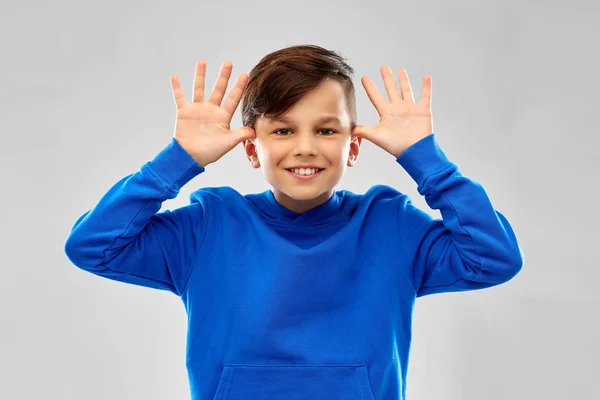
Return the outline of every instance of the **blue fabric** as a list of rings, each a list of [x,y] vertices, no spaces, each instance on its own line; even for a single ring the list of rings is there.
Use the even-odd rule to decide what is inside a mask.
[[[271,191],[243,195],[230,187],[205,187],[191,193],[189,206],[158,212],[165,200],[175,198],[182,186],[204,171],[174,138],[154,159],[144,164],[138,171],[119,180],[100,200],[98,204],[78,219],[65,243],[65,251],[72,263],[83,270],[112,280],[169,291],[180,297],[188,313],[187,362],[192,400],[292,399],[297,400],[405,399],[413,309],[416,297],[439,293],[483,289],[509,281],[521,270],[524,258],[507,218],[493,207],[482,185],[462,175],[457,165],[449,161],[432,134],[412,145],[396,160],[418,184],[417,189],[432,209],[439,209],[443,219],[436,219],[415,207],[408,196],[389,186],[376,185],[363,194],[338,189],[327,202],[300,215],[278,204]]]

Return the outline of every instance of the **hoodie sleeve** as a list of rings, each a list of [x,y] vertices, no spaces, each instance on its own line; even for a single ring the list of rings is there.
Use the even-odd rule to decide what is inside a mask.
[[[121,179],[105,193],[96,206],[79,217],[75,223],[64,245],[65,254],[75,266],[99,276],[126,283],[169,291],[181,296],[191,273],[196,257],[203,242],[209,213],[206,202],[201,200],[188,206],[169,211],[157,213],[165,200],[175,198],[183,185],[205,170],[173,139],[152,161],[147,162],[136,172]]]
[[[407,246],[410,263],[406,268],[417,297],[438,293],[481,289],[507,282],[519,273],[523,265],[523,256],[514,232],[506,217],[494,208],[484,188],[477,182],[461,174],[457,165],[450,162],[435,140],[435,134],[431,134],[409,147],[396,160],[418,184],[417,189],[432,209],[439,209],[443,219],[435,219],[413,205],[407,196],[402,197],[399,205],[400,219],[400,241]]]

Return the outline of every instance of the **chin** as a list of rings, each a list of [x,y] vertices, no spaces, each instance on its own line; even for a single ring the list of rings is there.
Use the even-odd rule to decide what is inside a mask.
[[[324,193],[318,193],[305,191],[305,193],[299,193],[292,190],[293,193],[285,193],[287,196],[294,200],[299,201],[311,201],[316,199]]]
[[[281,192],[294,200],[303,201],[309,201],[314,200],[322,196],[326,196],[331,190],[330,188],[325,188],[321,186],[317,187],[316,186],[308,187],[294,187],[286,186],[284,191]]]

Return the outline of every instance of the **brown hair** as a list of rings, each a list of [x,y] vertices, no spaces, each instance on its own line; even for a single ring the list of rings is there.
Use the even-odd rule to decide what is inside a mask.
[[[352,79],[354,71],[345,61],[341,54],[315,45],[296,45],[273,52],[263,57],[248,75],[248,80],[242,95],[242,120],[243,126],[255,127],[256,120],[259,116],[274,117],[280,117],[307,93],[326,80],[333,80],[341,83],[345,93],[346,101],[352,129],[356,126],[356,106],[355,91]]]

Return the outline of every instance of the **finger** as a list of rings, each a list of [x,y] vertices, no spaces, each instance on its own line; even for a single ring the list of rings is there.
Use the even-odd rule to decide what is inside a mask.
[[[370,77],[365,76],[361,78],[361,82],[363,85],[371,102],[373,103],[376,109],[380,115],[382,114],[385,106],[386,106],[387,102],[376,87]]]
[[[414,103],[414,98],[411,87],[406,70],[407,69],[401,68],[399,68],[398,71],[399,78],[401,91],[402,95],[402,98],[411,102]]]
[[[356,135],[357,136],[362,137],[370,141],[372,141],[373,127],[370,126],[358,125],[351,131],[352,135]]]
[[[231,115],[233,115],[235,111],[238,106],[242,96],[243,90],[248,80],[248,76],[245,74],[241,74],[238,79],[235,85],[224,104],[223,108]]]
[[[391,103],[401,102],[402,98],[391,69],[389,66],[385,65],[380,68],[387,94]]]
[[[234,131],[232,136],[237,137],[236,141],[236,145],[240,142],[247,139],[255,139],[256,137],[256,133],[254,129],[250,127],[246,126],[244,126],[239,128]]]
[[[196,65],[196,69],[195,76],[193,84],[193,103],[197,103],[204,102],[205,81],[206,69],[206,62],[203,60],[199,60]]]
[[[423,79],[423,88],[421,96],[420,103],[426,103],[429,108],[431,107],[432,87],[432,77],[429,75],[425,75]]]
[[[221,68],[219,77],[215,83],[213,90],[210,97],[208,101],[213,104],[220,106],[223,98],[226,91],[229,79],[231,74],[232,68],[232,63],[229,61],[225,61]]]
[[[249,127],[244,126],[230,132],[230,134],[225,135],[224,139],[228,140],[228,149],[231,150],[240,143],[248,139],[255,138],[255,131]]]
[[[177,108],[179,109],[183,107],[187,104],[183,91],[182,92],[181,87],[178,76],[176,75],[171,75],[171,84],[174,98]]]

